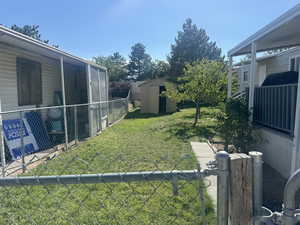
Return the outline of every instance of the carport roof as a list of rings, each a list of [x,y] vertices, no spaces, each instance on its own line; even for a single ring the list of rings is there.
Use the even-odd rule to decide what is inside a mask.
[[[245,40],[236,46],[228,52],[228,56],[236,56],[251,53],[251,45],[253,42],[256,43],[256,48],[257,52],[265,51],[275,49],[286,47],[291,47],[295,46],[300,45],[300,32],[299,28],[300,24],[300,4],[297,4],[296,6],[289,10],[273,21],[269,24],[262,28]]]

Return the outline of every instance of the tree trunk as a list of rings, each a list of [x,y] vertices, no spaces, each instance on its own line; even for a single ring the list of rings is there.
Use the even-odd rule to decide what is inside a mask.
[[[200,106],[197,102],[196,105],[196,111],[195,115],[194,122],[193,126],[195,127],[198,122],[198,120],[200,117]]]
[[[226,141],[224,144],[224,151],[228,152],[229,148],[229,145]]]

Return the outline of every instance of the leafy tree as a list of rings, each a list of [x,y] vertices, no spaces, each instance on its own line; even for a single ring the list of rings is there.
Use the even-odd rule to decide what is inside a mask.
[[[152,73],[151,72],[152,67],[151,56],[146,53],[146,49],[144,45],[141,43],[137,43],[131,47],[131,53],[129,56],[130,60],[128,66],[129,73],[129,77],[138,80],[144,80],[148,78],[151,78]]]
[[[18,32],[28,36],[35,39],[43,42],[47,44],[49,44],[49,40],[43,40],[41,37],[41,35],[39,29],[39,25],[25,25],[22,27],[18,26],[15,24],[10,27],[10,29],[11,29]],[[52,45],[57,48],[58,48],[58,45]]]
[[[201,60],[205,58],[209,60],[222,60],[221,53],[221,49],[217,47],[216,43],[211,41],[209,37],[206,33],[204,29],[198,29],[196,25],[192,23],[192,19],[188,18],[183,25],[183,31],[179,31],[177,36],[175,39],[175,44],[171,44],[171,52],[168,58],[171,68],[170,73],[174,80],[179,76],[183,75],[185,65],[188,63],[193,63],[193,62]]]
[[[127,63],[125,57],[124,57],[118,52],[116,52],[109,56],[103,56],[93,57],[93,60],[98,64],[103,66],[107,68],[110,78],[111,81],[117,81],[124,80],[127,78],[128,74],[127,67]]]
[[[226,65],[222,62],[215,61],[204,59],[195,63],[187,64],[184,70],[184,76],[177,79],[180,81],[176,89],[169,85],[166,85],[167,90],[165,94],[170,98],[176,101],[191,100],[195,105],[196,111],[193,125],[196,126],[197,122],[200,117],[200,108],[201,104],[216,104],[226,99]]]

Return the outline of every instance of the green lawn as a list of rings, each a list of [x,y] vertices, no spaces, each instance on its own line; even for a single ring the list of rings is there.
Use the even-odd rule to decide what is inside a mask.
[[[204,205],[200,203],[198,190],[199,182],[179,182],[179,195],[173,196],[171,182],[138,182],[126,184],[108,184],[44,186],[13,188],[1,188],[0,201],[0,224],[57,224],[61,225],[78,224],[132,224],[136,225],[145,224],[202,224],[204,218],[210,224],[214,224],[215,218],[212,202],[207,196]],[[216,121],[213,119],[216,109],[210,108],[203,108],[200,123],[194,129],[192,126],[194,109],[186,109],[174,114],[161,116],[142,114],[136,111],[129,114],[126,119],[106,130],[99,136],[93,138],[73,149],[60,155],[56,158],[41,165],[26,175],[49,175],[66,174],[139,171],[152,170],[195,169],[197,163],[190,146],[189,141],[194,140],[203,140],[215,136]],[[200,217],[201,207],[205,207],[206,218]]]

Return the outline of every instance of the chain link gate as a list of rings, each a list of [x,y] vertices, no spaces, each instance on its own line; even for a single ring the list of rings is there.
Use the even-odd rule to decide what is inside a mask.
[[[208,176],[217,176],[218,182],[218,188],[217,221],[218,225],[228,225],[228,175],[229,155],[223,151],[216,154],[216,163],[214,167],[204,170],[200,168],[193,170],[147,171],[91,174],[36,176],[5,177],[0,179],[0,224],[115,224],[161,224],[162,220],[164,224],[211,224],[207,220],[208,209],[204,207],[206,199],[204,178]],[[169,197],[160,194],[160,189],[169,189],[169,183],[172,191]],[[113,195],[122,190],[126,196],[121,200]],[[190,220],[194,211],[198,216],[196,221]],[[152,205],[153,198],[160,200],[158,205]],[[83,211],[89,217],[80,218]],[[183,194],[187,196],[188,201],[183,202]],[[152,187],[150,191],[144,187],[148,184]],[[195,196],[192,188],[197,188]],[[78,189],[79,185],[85,188]],[[189,205],[192,201],[196,204]],[[160,223],[157,222],[158,216]],[[143,202],[142,206],[139,201]]]

